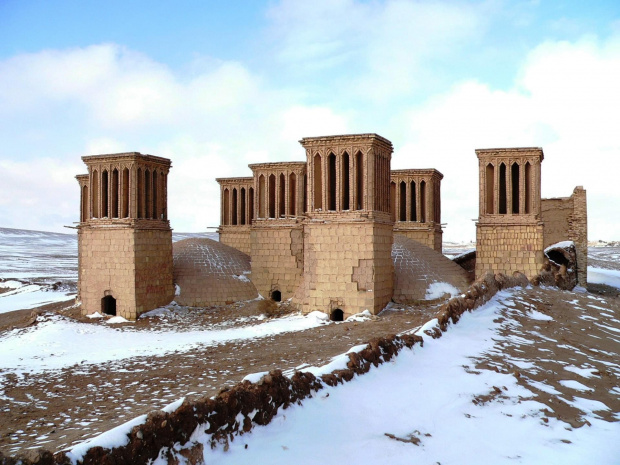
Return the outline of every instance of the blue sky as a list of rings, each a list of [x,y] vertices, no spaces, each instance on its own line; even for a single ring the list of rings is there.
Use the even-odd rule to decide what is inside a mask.
[[[620,239],[620,191],[616,186],[620,165],[620,89],[620,3],[616,2],[406,1],[358,1],[348,0],[220,2],[213,1],[147,2],[18,1],[0,0],[0,163],[5,179],[0,185],[0,226],[60,231],[78,219],[78,187],[73,175],[84,172],[81,155],[122,151],[139,151],[172,158],[168,212],[176,231],[199,231],[219,223],[219,191],[214,177],[250,175],[247,163],[303,159],[305,154],[297,142],[301,137],[342,133],[377,132],[394,143],[393,168],[437,168],[443,173],[442,206],[446,240],[473,240],[478,209],[476,147],[543,146],[543,197],[568,196],[577,184],[588,190],[590,239]]]

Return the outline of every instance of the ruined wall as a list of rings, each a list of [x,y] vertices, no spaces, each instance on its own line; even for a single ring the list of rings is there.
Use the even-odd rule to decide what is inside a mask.
[[[300,285],[302,281],[303,265],[303,231],[301,223],[295,221],[271,220],[255,220],[250,233],[252,268],[251,279],[260,294],[266,298],[271,297],[273,290],[280,291],[282,300],[286,300],[292,297],[295,291]]]
[[[486,272],[501,273],[512,275],[515,270],[525,274],[529,279],[537,275],[544,262],[543,243],[543,223],[533,224],[477,224],[477,243],[476,276],[481,278]]]
[[[244,225],[240,226],[220,226],[218,229],[219,241],[224,244],[234,248],[248,255],[252,254],[251,253],[250,225]]]
[[[577,186],[570,197],[560,198],[542,199],[541,208],[541,214],[544,225],[544,248],[559,242],[569,240],[574,242],[577,256],[577,277],[579,285],[585,287],[587,283],[587,205],[586,192],[583,187]]]
[[[102,311],[102,298],[109,295],[115,298],[117,315],[133,320],[144,312],[167,304],[173,300],[174,294],[172,279],[172,247],[171,230],[142,230],[130,228],[83,228],[78,231],[80,278],[79,286],[83,315]]]
[[[394,226],[394,233],[416,241],[438,252],[442,252],[442,240],[443,232],[441,229],[423,228],[406,228],[400,227],[398,223]]]
[[[343,310],[344,318],[367,309],[374,314],[379,313],[391,299],[394,279],[394,269],[391,255],[393,236],[393,223],[358,219],[353,221],[344,214],[340,215],[333,213],[331,221],[310,221],[305,225],[304,276],[303,301],[297,303],[305,313],[318,310],[331,314],[334,309]]]

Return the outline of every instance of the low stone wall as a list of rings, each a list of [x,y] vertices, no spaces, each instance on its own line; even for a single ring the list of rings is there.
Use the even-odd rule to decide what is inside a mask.
[[[254,425],[267,425],[281,408],[285,409],[292,404],[301,402],[327,386],[335,386],[367,372],[374,366],[389,361],[405,347],[410,348],[417,344],[423,346],[423,338],[415,334],[401,334],[372,339],[362,351],[349,353],[347,367],[318,377],[306,372],[296,372],[290,379],[277,370],[272,371],[257,383],[244,381],[212,398],[205,398],[193,401],[186,401],[174,412],[155,411],[150,413],[144,423],[133,427],[128,436],[128,444],[111,450],[96,446],[88,450],[80,463],[84,465],[108,465],[124,463],[146,463],[157,458],[161,452],[168,463],[175,464],[181,463],[194,464],[203,463],[203,444],[188,442],[198,427],[211,436],[211,446],[215,447],[219,443],[226,444],[237,436],[251,431]],[[464,295],[452,299],[440,307],[437,317],[439,325],[424,332],[432,337],[438,339],[451,323],[457,323],[464,311],[471,311],[489,301],[499,290],[519,286],[527,286],[529,282],[523,273],[516,273],[510,277],[500,274],[488,273],[471,285]],[[5,457],[0,452],[0,465],[68,465],[72,462],[64,451],[54,454],[46,450],[30,451],[25,457]],[[181,444],[181,449],[173,449],[174,444]]]

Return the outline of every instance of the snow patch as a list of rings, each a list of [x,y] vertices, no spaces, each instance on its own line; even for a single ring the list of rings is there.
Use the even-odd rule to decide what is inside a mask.
[[[436,282],[429,285],[426,291],[425,300],[432,300],[437,299],[447,294],[453,297],[461,294],[461,291],[454,286],[448,283],[444,282]]]

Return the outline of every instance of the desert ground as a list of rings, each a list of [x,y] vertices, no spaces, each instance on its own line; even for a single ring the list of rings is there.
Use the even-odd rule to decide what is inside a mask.
[[[471,458],[486,463],[530,463],[531,457],[568,457],[567,463],[619,463],[620,447],[608,439],[620,436],[620,247],[593,247],[589,249],[590,285],[572,292],[533,287],[505,291],[437,341],[429,340],[412,362],[409,354],[400,355],[393,367],[382,367],[334,390],[330,397],[344,399],[317,419],[312,400],[270,425],[245,436],[228,451],[208,451],[208,463],[245,463],[249,449],[258,463],[290,463],[297,454],[315,453],[317,463],[322,454],[334,458],[333,447],[323,452],[316,445],[329,440],[332,428],[319,428],[327,437],[306,433],[313,420],[329,424],[328,415],[344,428],[360,428],[372,435],[364,441],[380,451],[394,453],[395,463],[417,456],[425,463],[476,463],[454,457],[438,444],[450,438],[458,443],[474,440],[461,431],[486,431],[487,437],[477,446],[487,451]],[[0,452],[11,456],[42,447],[54,451],[66,450],[138,416],[185,398],[211,396],[253,374],[277,368],[287,373],[318,367],[373,337],[416,331],[435,317],[438,306],[390,306],[377,317],[360,315],[338,324],[315,314],[300,316],[287,305],[261,299],[213,308],[187,308],[173,304],[149,313],[133,323],[107,317],[83,318],[74,302],[77,275],[76,236],[0,228]],[[516,421],[524,437],[537,437],[530,445],[507,441]],[[362,419],[349,411],[345,399],[357,399]],[[404,410],[416,421],[410,432],[397,412]],[[472,245],[451,245],[443,252],[452,257]],[[416,380],[397,378],[399,366],[408,375],[418,372]],[[368,399],[356,393],[367,383]],[[286,424],[286,416],[298,415],[292,425]],[[297,423],[307,431],[294,436]],[[483,447],[493,437],[498,447]],[[434,366],[417,366],[425,359]],[[412,404],[412,399],[423,400],[423,405]],[[175,235],[176,241],[192,235]],[[445,398],[435,403],[438,392]],[[277,444],[270,449],[260,443]]]

